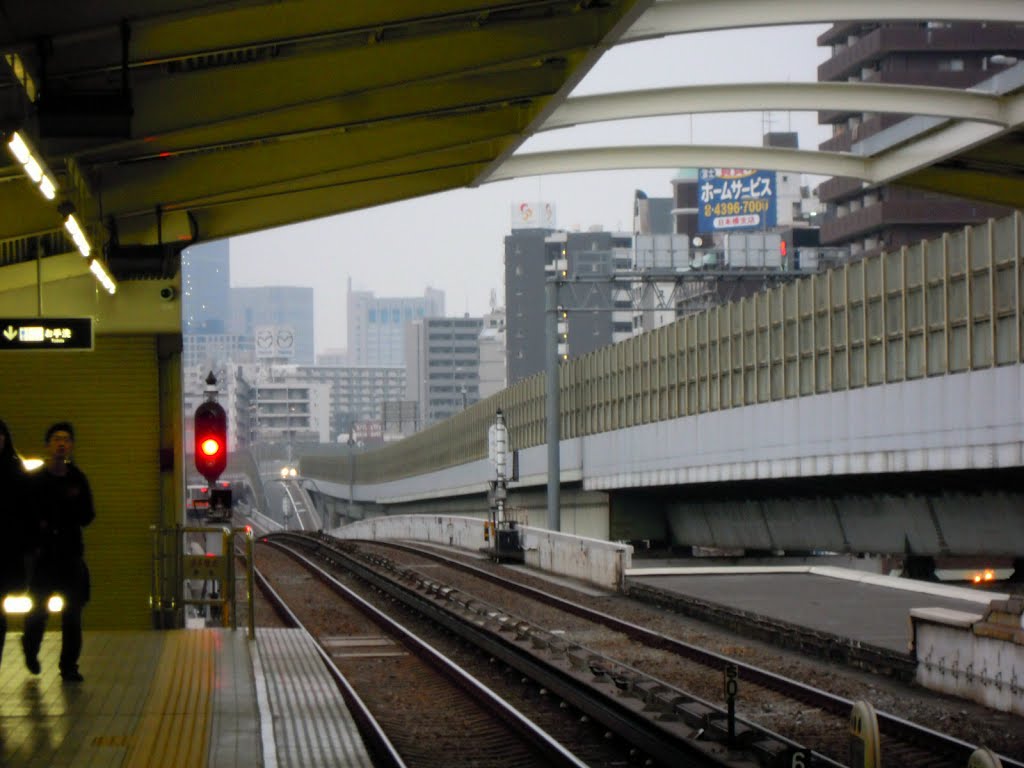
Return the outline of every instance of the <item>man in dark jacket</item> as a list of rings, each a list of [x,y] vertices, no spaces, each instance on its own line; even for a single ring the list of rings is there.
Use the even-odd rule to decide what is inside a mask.
[[[77,668],[82,644],[82,611],[90,596],[89,572],[85,563],[82,528],[92,522],[95,515],[90,487],[86,475],[71,462],[75,431],[69,422],[57,422],[46,431],[47,463],[29,480],[27,504],[36,514],[37,527],[32,531],[37,555],[30,579],[30,589],[34,604],[32,612],[26,618],[22,641],[27,667],[34,675],[40,672],[38,654],[48,618],[47,602],[51,595],[58,594],[63,598],[60,670],[62,678],[70,683],[84,680]]]
[[[26,588],[24,522],[23,502],[26,483],[26,471],[14,447],[12,436],[5,422],[0,419],[0,523],[5,533],[0,539],[0,600],[24,592]],[[7,631],[6,612],[0,608],[0,655],[2,653]]]

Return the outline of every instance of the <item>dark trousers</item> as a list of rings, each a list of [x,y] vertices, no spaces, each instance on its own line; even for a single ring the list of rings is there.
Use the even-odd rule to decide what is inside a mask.
[[[64,607],[61,615],[62,643],[59,666],[61,672],[77,671],[78,660],[82,649],[82,614],[84,605],[66,598]],[[46,607],[47,596],[35,595],[33,599],[35,607],[26,617],[24,623],[23,647],[27,657],[37,657],[48,620],[49,613]]]

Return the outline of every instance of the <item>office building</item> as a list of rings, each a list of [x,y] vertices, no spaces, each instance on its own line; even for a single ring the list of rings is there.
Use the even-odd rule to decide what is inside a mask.
[[[632,234],[605,232],[594,226],[589,232],[554,232],[545,239],[550,256],[547,275],[563,272],[567,282],[560,290],[560,305],[564,308],[558,319],[558,353],[562,360],[583,355],[633,335],[633,305],[629,282],[615,280],[617,274],[633,270]]]
[[[231,331],[236,334],[253,337],[256,358],[269,357],[295,364],[313,365],[315,357],[314,316],[314,288],[305,286],[264,286],[260,287],[236,287],[231,289]]]
[[[629,233],[609,233],[595,226],[590,232],[567,232],[555,229],[554,207],[547,203],[523,203],[512,206],[511,231],[504,240],[506,387],[546,369],[545,283],[557,268],[573,278],[609,277],[619,271],[632,269],[631,238]],[[563,289],[565,299],[572,307],[560,321],[559,348],[562,355],[577,356],[627,337],[633,332],[628,285],[614,286],[607,280],[592,283],[585,293],[568,287]]]
[[[230,332],[228,328],[231,318],[229,241],[225,239],[188,247],[181,252],[182,310],[182,334],[222,334]]]
[[[203,368],[207,370],[222,369],[233,363],[251,363],[255,361],[253,337],[233,334],[218,334],[192,333],[183,336],[182,364],[184,368]]]
[[[844,22],[835,25],[818,37],[818,44],[831,49],[831,57],[818,67],[819,82],[858,82],[970,88],[1024,59],[1024,27],[1011,24],[934,22]],[[848,246],[851,258],[860,258],[939,236],[943,232],[1009,213],[1005,208],[894,185],[866,188],[859,179],[833,178],[819,186],[818,195],[826,206],[820,239],[824,246]],[[832,125],[832,137],[819,147],[827,151],[849,152],[859,143],[878,135],[907,119],[908,115],[826,111],[819,112],[819,123]]]
[[[496,307],[492,293],[491,311],[483,316],[483,325],[479,339],[479,398],[485,399],[507,388],[506,330],[505,325],[505,311],[503,307]]]
[[[408,323],[425,318],[445,316],[445,296],[443,291],[427,288],[422,297],[395,298],[391,297],[378,297],[371,291],[353,291],[350,278],[347,293],[347,352],[349,364],[359,366],[404,366],[405,354],[405,330]]]
[[[480,349],[479,340],[483,326],[483,318],[466,316],[461,318],[423,318],[410,323],[406,337],[406,401],[417,401],[424,427],[443,421],[480,400]]]

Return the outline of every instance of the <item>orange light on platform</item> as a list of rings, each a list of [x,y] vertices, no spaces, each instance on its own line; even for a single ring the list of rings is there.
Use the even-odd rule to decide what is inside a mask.
[[[979,584],[985,582],[990,582],[995,580],[995,574],[993,569],[988,569],[988,568],[983,571],[973,575],[972,579],[975,584]]]

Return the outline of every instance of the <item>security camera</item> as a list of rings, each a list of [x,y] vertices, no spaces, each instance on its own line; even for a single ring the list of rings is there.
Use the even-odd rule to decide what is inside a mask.
[[[165,286],[160,289],[160,297],[165,301],[171,301],[175,299],[177,292],[174,287],[170,286]]]

